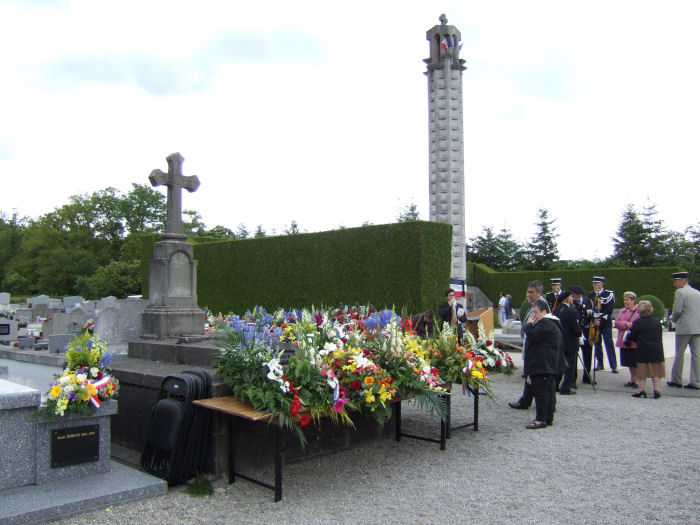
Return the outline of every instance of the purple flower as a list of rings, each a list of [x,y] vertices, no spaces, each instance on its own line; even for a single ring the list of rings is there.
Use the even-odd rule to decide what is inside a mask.
[[[344,399],[340,398],[334,403],[333,408],[333,410],[337,413],[341,412],[344,408],[345,404],[346,403]]]

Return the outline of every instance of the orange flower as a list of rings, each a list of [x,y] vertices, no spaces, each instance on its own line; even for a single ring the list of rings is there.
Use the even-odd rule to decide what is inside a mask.
[[[373,385],[374,383],[374,378],[370,376],[366,376],[368,377],[365,377],[364,382],[366,385]]]

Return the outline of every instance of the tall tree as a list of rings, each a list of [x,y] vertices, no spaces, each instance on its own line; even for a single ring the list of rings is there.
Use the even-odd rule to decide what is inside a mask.
[[[536,231],[529,244],[526,249],[528,258],[533,270],[545,270],[549,269],[551,265],[559,259],[558,245],[556,239],[558,235],[554,224],[557,219],[551,219],[548,210],[544,208],[537,209]]]
[[[648,205],[638,212],[633,205],[628,204],[622,214],[621,221],[613,241],[614,249],[614,258],[627,267],[644,266],[661,266],[674,263],[676,256],[674,250],[682,249],[682,234],[676,234],[667,231],[663,221],[658,218],[658,212],[653,204]]]
[[[417,206],[415,203],[410,203],[402,208],[396,218],[396,222],[401,222],[416,221],[420,219],[420,218]]]
[[[265,237],[267,236],[266,232],[261,224],[259,224],[256,229],[256,230],[254,234],[254,238],[260,238]]]
[[[289,226],[285,227],[284,232],[284,233],[288,235],[299,234],[300,232],[298,225],[296,221],[297,220],[292,220]]]
[[[167,214],[167,205],[165,196],[148,185],[141,185],[133,183],[132,188],[121,200],[121,209],[125,222],[128,233],[157,232],[163,232]]]

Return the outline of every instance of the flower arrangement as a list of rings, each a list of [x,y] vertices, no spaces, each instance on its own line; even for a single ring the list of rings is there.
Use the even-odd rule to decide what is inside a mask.
[[[118,381],[108,373],[107,366],[114,355],[107,351],[107,346],[103,341],[86,330],[68,343],[66,355],[67,362],[62,373],[51,382],[49,391],[40,412],[52,420],[57,416],[63,416],[68,412],[84,415],[90,414],[94,408],[99,408],[104,400],[116,398],[119,386]]]
[[[422,339],[413,333],[410,320],[402,319],[391,310],[378,311],[369,306],[342,306],[327,310],[279,310],[271,314],[260,306],[242,315],[230,315],[221,322],[217,340],[221,349],[215,367],[236,397],[250,402],[254,408],[279,419],[280,424],[296,431],[301,443],[305,442],[303,430],[310,422],[324,416],[345,424],[354,425],[348,411],[356,411],[383,423],[391,416],[391,402],[409,398],[444,417],[446,413],[445,382],[468,386],[490,395],[488,372],[513,372],[512,359],[483,337],[459,345],[455,331],[447,326],[433,338]]]
[[[502,345],[498,345],[494,346],[492,339],[486,337],[483,325],[481,321],[478,322],[478,339],[473,336],[468,330],[465,334],[466,343],[470,351],[475,355],[474,359],[478,360],[488,372],[495,372],[502,373],[506,375],[511,375],[515,372],[516,367],[510,355],[502,350]]]

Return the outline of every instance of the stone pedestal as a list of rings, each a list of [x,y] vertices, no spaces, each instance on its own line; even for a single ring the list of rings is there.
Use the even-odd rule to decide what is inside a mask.
[[[34,443],[35,423],[30,420],[30,416],[35,413],[40,403],[41,393],[37,390],[8,381],[0,379],[0,469],[2,473],[0,477],[0,491],[9,488],[33,484],[35,479]]]
[[[170,239],[154,243],[154,255],[150,264],[149,297],[150,302],[142,316],[142,339],[165,339],[186,336],[204,335],[204,312],[197,306],[196,289],[196,262],[193,258],[193,247],[191,243]]]
[[[36,484],[45,483],[67,478],[77,480],[86,475],[110,471],[111,465],[110,459],[111,447],[111,416],[117,413],[118,402],[114,400],[107,400],[89,416],[72,415],[68,414],[53,421],[41,417],[37,419],[35,448],[36,454],[35,461],[36,469],[35,480]],[[61,467],[52,466],[52,431],[58,430],[81,429],[97,426],[98,453],[95,459],[87,462]]]

